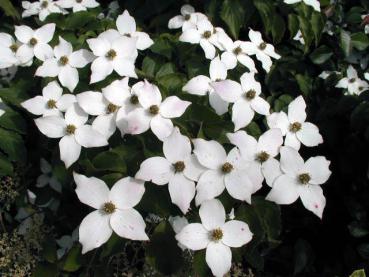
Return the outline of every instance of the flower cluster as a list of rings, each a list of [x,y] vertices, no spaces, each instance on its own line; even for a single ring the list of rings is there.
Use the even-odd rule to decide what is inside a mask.
[[[145,192],[145,181],[161,186],[168,184],[170,199],[185,216],[191,208],[192,201],[198,207],[201,223],[190,223],[185,219],[175,229],[179,246],[183,249],[197,250],[206,249],[206,261],[215,276],[222,276],[230,270],[232,258],[231,248],[243,246],[252,240],[253,235],[247,223],[237,220],[233,210],[227,223],[225,209],[218,198],[225,190],[232,198],[251,204],[253,195],[263,187],[264,181],[271,189],[266,199],[279,204],[291,204],[300,197],[304,206],[321,218],[325,205],[325,198],[320,186],[330,177],[329,162],[323,157],[312,157],[305,162],[298,152],[301,146],[314,147],[324,142],[317,126],[307,121],[306,104],[301,95],[289,104],[287,112],[272,112],[269,103],[264,99],[262,85],[258,80],[258,66],[253,57],[261,62],[261,67],[268,73],[272,68],[274,59],[280,59],[273,46],[265,41],[260,32],[250,29],[248,33],[250,41],[233,41],[222,28],[214,27],[206,15],[196,12],[193,7],[186,5],[181,8],[181,14],[169,20],[169,29],[182,28],[179,41],[200,45],[210,63],[209,76],[199,75],[189,80],[183,87],[183,91],[193,95],[204,96],[209,94],[209,104],[218,115],[226,115],[231,109],[231,119],[234,125],[234,133],[226,133],[231,149],[217,141],[200,138],[189,138],[180,127],[174,126],[172,119],[181,117],[191,106],[191,102],[185,101],[174,95],[165,97],[156,84],[147,80],[138,80],[132,83],[131,78],[137,78],[136,63],[138,52],[150,47],[154,42],[147,33],[138,31],[135,20],[126,10],[115,21],[116,29],[109,29],[86,41],[90,50],[84,49],[75,49],[65,36],[55,36],[56,24],[50,23],[34,30],[24,25],[15,27],[15,40],[10,34],[0,33],[0,68],[33,65],[35,56],[41,64],[36,70],[35,76],[53,78],[43,89],[41,94],[20,103],[24,108],[38,117],[35,121],[37,127],[46,137],[59,139],[60,158],[68,168],[78,161],[82,148],[109,146],[109,140],[118,129],[122,137],[139,135],[149,130],[162,145],[163,155],[152,156],[143,161],[134,177],[125,177],[119,180],[109,189],[105,182],[95,177],[89,177],[73,172],[78,200],[95,209],[83,219],[79,228],[79,237],[83,254],[102,245],[110,238],[113,232],[124,238],[143,241],[149,240],[141,214],[134,208],[141,200]],[[50,12],[65,13],[65,9],[72,8],[74,12],[96,7],[98,3],[92,0],[74,1],[70,0],[50,1],[24,2],[25,11],[23,16],[38,15],[42,21]],[[265,116],[267,130],[257,139],[246,132],[245,128],[255,119],[255,115]],[[55,190],[60,191],[60,187],[52,176],[50,166],[43,160],[41,164],[43,175],[39,176],[38,187],[49,183]],[[80,70],[90,64],[89,84],[93,89],[83,91],[80,79]],[[237,67],[243,74],[236,80],[230,78],[227,72]],[[110,82],[97,90],[95,84],[102,81]],[[303,1],[317,8],[314,1]]]

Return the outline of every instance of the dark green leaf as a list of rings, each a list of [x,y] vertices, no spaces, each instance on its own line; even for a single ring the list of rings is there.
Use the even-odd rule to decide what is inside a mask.
[[[221,9],[220,16],[222,20],[226,23],[229,29],[231,35],[234,39],[238,39],[240,29],[242,26],[244,21],[245,15],[244,9],[240,1],[238,0],[224,0]]]

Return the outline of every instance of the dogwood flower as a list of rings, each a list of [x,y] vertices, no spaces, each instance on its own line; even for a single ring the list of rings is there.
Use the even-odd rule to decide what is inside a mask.
[[[146,132],[150,127],[152,131],[161,141],[172,133],[174,127],[171,118],[175,118],[179,117],[184,113],[191,102],[182,100],[175,96],[167,97],[162,103],[162,96],[157,86],[152,84],[145,80],[137,84],[135,91],[137,94],[139,102],[143,108],[138,108],[131,112],[126,117],[127,125],[127,133],[135,135],[136,134],[140,134]]]
[[[62,10],[59,5],[55,1],[51,0],[39,0],[35,2],[23,1],[22,2],[22,6],[25,10],[23,11],[22,16],[23,18],[28,17],[35,15],[38,15],[40,20],[44,21],[49,14],[56,13],[61,13],[66,14],[66,11]]]
[[[75,191],[80,201],[96,210],[87,215],[82,221],[79,228],[79,240],[82,245],[82,254],[100,246],[108,241],[113,231],[119,236],[127,239],[144,241],[149,239],[145,232],[146,225],[142,217],[138,211],[133,208],[139,203],[145,191],[144,182],[128,177],[123,178],[116,182],[110,190],[103,180],[93,177],[89,178],[83,175],[78,174],[74,172],[73,174],[75,182],[77,186]]]
[[[342,78],[336,85],[336,88],[340,88],[347,89],[347,93],[350,95],[359,95],[364,91],[369,89],[369,85],[366,81],[362,80],[358,77],[357,71],[355,69],[351,64],[347,69],[347,72],[346,77]]]
[[[260,189],[263,178],[260,172],[253,170],[243,158],[239,150],[235,147],[227,155],[222,145],[215,141],[207,141],[203,139],[193,139],[194,149],[193,151],[201,165],[207,169],[199,178],[196,189],[197,192],[195,200],[197,206],[207,200],[215,198],[221,194],[224,190],[226,188],[228,192],[233,198],[251,203],[251,195]]]
[[[93,129],[91,125],[86,125],[89,116],[79,107],[77,103],[74,103],[66,112],[64,118],[59,116],[48,116],[39,118],[35,120],[36,125],[44,135],[50,138],[62,138],[59,142],[60,158],[65,164],[66,168],[70,167],[74,162],[78,160],[81,151],[81,147],[96,147],[108,145],[106,138],[101,134]]]
[[[0,97],[0,117],[5,113],[7,108],[6,103],[5,105],[3,101]]]
[[[179,39],[179,40],[183,42],[187,42],[193,44],[200,44],[205,53],[206,59],[212,59],[215,57],[216,51],[214,44],[217,44],[217,37],[214,32],[214,28],[212,24],[206,19],[197,22],[197,29],[193,28],[188,29],[184,30]]]
[[[42,96],[39,95],[32,98],[21,103],[21,106],[27,110],[31,113],[35,115],[48,116],[54,115],[55,116],[61,116],[61,112],[64,112],[71,106],[76,102],[76,97],[72,94],[62,94],[63,90],[56,81],[52,81],[45,86],[42,91]]]
[[[173,216],[175,217],[170,216],[168,219],[168,221],[172,227],[175,234],[177,234],[181,232],[183,228],[189,224],[188,220],[183,216]],[[178,246],[183,250],[185,250],[187,248],[179,242],[178,241]]]
[[[275,165],[280,163],[274,158],[279,154],[279,150],[283,142],[283,137],[280,129],[270,129],[263,134],[259,137],[258,141],[253,137],[249,135],[244,131],[239,131],[235,133],[228,133],[227,136],[229,140],[233,145],[237,146],[241,153],[242,158],[249,163],[249,166],[253,171],[257,171],[265,177],[267,184],[271,186],[275,178],[280,175],[278,169]]]
[[[72,45],[61,37],[59,37],[59,44],[55,46],[53,52],[53,56],[44,61],[42,65],[37,69],[35,75],[43,77],[54,77],[58,76],[59,81],[63,86],[68,88],[72,93],[79,82],[79,76],[77,68],[83,68],[89,63],[93,61],[94,57],[90,51],[83,49],[73,52]]]
[[[274,113],[267,117],[267,123],[270,128],[279,128],[282,132],[283,136],[286,136],[284,144],[287,146],[293,147],[297,150],[299,150],[301,146],[301,142],[304,146],[312,147],[322,143],[323,139],[321,135],[317,126],[309,122],[305,122],[307,116],[305,110],[306,108],[306,104],[302,96],[299,96],[289,104],[288,109],[288,114],[282,111],[278,113]]]
[[[18,64],[18,60],[16,56],[19,47],[19,43],[16,42],[12,36],[6,33],[0,33],[0,69],[3,69],[11,67]]]
[[[255,112],[264,115],[269,115],[270,106],[269,103],[259,96],[261,93],[261,84],[254,79],[254,72],[249,73],[244,73],[240,78],[241,84],[232,80],[227,80],[216,82],[212,82],[211,85],[214,89],[215,93],[219,95],[221,99],[229,103],[234,103],[232,110],[232,121],[235,126],[235,131],[248,125],[253,119]]]
[[[213,82],[227,79],[227,69],[225,64],[221,61],[219,57],[215,57],[210,63],[209,74],[210,78],[206,76],[202,75],[197,76],[188,81],[182,90],[187,92],[191,94],[204,96],[209,92],[209,104],[215,111],[218,115],[222,115],[228,111],[228,103],[220,98],[218,94],[214,92],[214,90],[209,83]]]
[[[109,30],[92,39],[88,39],[87,42],[94,55],[98,57],[93,62],[91,66],[92,73],[90,83],[95,83],[103,80],[115,70],[120,76],[124,76],[137,78],[135,71],[135,60],[138,54],[136,47],[136,38],[132,38],[124,36],[115,37],[114,32],[108,32]]]
[[[319,0],[285,0],[283,1],[287,4],[293,4],[301,2],[303,2],[307,5],[312,7],[318,12],[322,11],[321,10],[320,8],[320,4]]]
[[[329,179],[331,172],[329,169],[330,162],[323,156],[312,157],[305,162],[296,150],[290,147],[286,146],[280,148],[280,167],[283,174],[274,181],[272,189],[267,196],[266,199],[274,202],[278,204],[290,204],[296,201],[300,197],[305,208],[311,211],[322,219],[322,215],[326,202],[322,189],[319,185],[324,184]]]
[[[163,141],[163,149],[164,157],[154,157],[146,159],[141,165],[139,170],[136,174],[135,178],[147,181],[151,181],[158,185],[164,185],[168,183],[168,187],[172,203],[178,206],[183,213],[186,214],[190,208],[190,204],[195,195],[195,181],[198,181],[199,177],[205,169],[200,165],[195,156],[196,155],[191,154],[191,144],[189,138],[180,134],[179,128],[174,128],[172,134]]]
[[[99,4],[97,1],[93,0],[58,0],[57,3],[58,6],[65,9],[73,8],[73,12],[85,11],[89,8],[95,8],[99,6]]]
[[[120,34],[128,37],[132,37],[137,39],[137,44],[136,42],[137,49],[142,50],[144,50],[148,48],[153,44],[153,40],[151,39],[147,33],[138,31],[136,29],[136,24],[135,19],[131,16],[127,10],[125,10],[122,14],[118,16],[116,23],[117,28]]]
[[[201,13],[195,12],[194,8],[190,5],[186,4],[181,7],[181,15],[174,16],[174,17],[169,20],[168,24],[168,28],[171,29],[175,29],[182,28],[182,32],[188,29],[195,28],[198,21],[203,20],[207,18],[206,15],[205,15]]]
[[[201,223],[191,223],[185,226],[180,233],[176,235],[176,239],[187,248],[195,251],[207,248],[206,249],[206,262],[210,268],[214,276],[222,277],[231,269],[232,256],[231,247],[237,248],[246,244],[252,240],[253,235],[246,223],[238,220],[233,220],[225,222],[226,218],[224,207],[220,201],[216,199],[204,201],[200,208],[199,212]]]
[[[244,52],[249,55],[256,55],[256,57],[262,64],[262,66],[266,72],[269,72],[272,65],[272,58],[276,59],[280,59],[281,57],[280,55],[276,53],[273,45],[269,44],[268,44],[263,40],[260,32],[255,31],[250,28],[249,33],[250,42],[244,42],[243,46],[242,47]]]
[[[40,60],[43,61],[53,56],[53,51],[51,47],[48,43],[52,40],[55,30],[55,23],[50,23],[45,25],[36,30],[33,30],[29,27],[24,25],[20,26],[15,26],[15,35],[18,40],[23,43],[18,49],[16,55],[19,60],[20,64],[31,64],[34,56]]]
[[[302,34],[301,30],[299,30],[294,37],[293,40],[298,41],[303,45],[305,45],[305,41]]]
[[[62,188],[61,184],[58,180],[53,174],[51,165],[43,158],[41,158],[40,161],[40,167],[42,174],[37,179],[36,187],[44,187],[48,185],[56,191],[61,193]]]

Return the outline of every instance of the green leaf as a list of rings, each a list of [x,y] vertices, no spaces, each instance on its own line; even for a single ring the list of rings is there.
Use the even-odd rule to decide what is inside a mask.
[[[4,11],[6,15],[17,19],[20,19],[20,16],[18,12],[13,5],[10,0],[0,0],[0,8]]]
[[[307,75],[298,74],[295,76],[300,89],[303,93],[306,96],[310,94],[312,90],[313,80]]]
[[[343,51],[345,55],[345,56],[349,56],[351,54],[352,48],[353,47],[352,44],[351,37],[349,33],[343,30],[341,30],[340,37],[340,44],[341,48]]]
[[[193,269],[196,274],[195,276],[202,277],[206,277],[211,276],[211,273],[209,268],[207,264],[206,265],[205,255],[205,251],[203,250],[201,251],[197,251],[194,253],[193,264]]]
[[[316,64],[322,64],[328,61],[333,55],[333,53],[331,49],[324,45],[323,45],[313,51],[314,52],[310,54],[310,58],[313,63]]]
[[[73,13],[69,15],[68,16],[66,19],[65,28],[74,31],[82,28],[92,21],[96,20],[96,15],[90,12],[84,11],[78,11],[80,12]]]
[[[9,131],[0,128],[0,149],[8,155],[10,160],[13,161],[18,161],[25,160],[26,152],[26,151],[23,140],[19,134]]]
[[[273,3],[269,0],[254,0],[253,2],[260,15],[264,25],[265,29],[265,30],[268,34],[272,29],[272,21],[274,17],[275,13],[275,8],[274,10]]]
[[[81,252],[81,248],[80,245],[72,247],[72,248],[68,253],[64,259],[63,257],[62,263],[62,267],[64,271],[73,272],[78,270],[81,266],[82,259]]]
[[[291,38],[295,37],[295,36],[299,30],[299,21],[297,15],[293,14],[289,14],[288,17],[288,28],[290,32],[290,36]]]
[[[116,153],[111,151],[105,151],[107,152],[102,152],[99,154],[92,160],[92,164],[94,165],[96,169],[101,170],[107,170],[125,173],[127,169],[126,164],[122,157]]]
[[[0,154],[0,177],[3,176],[8,175],[12,175],[13,170],[13,166],[11,162],[8,160],[6,156],[1,153]]]
[[[173,73],[175,73],[176,69],[174,64],[172,63],[167,63],[165,64],[161,67],[160,68],[156,74],[156,78],[160,78],[160,77]]]
[[[12,110],[8,109],[0,118],[0,126],[6,129],[14,131],[21,134],[25,134],[26,132],[26,124],[22,116],[18,113]]]
[[[173,48],[168,39],[166,38],[160,37],[156,39],[155,38],[154,44],[149,48],[152,52],[165,57],[171,60]]]
[[[57,276],[57,268],[56,264],[45,263],[43,262],[38,264],[32,274],[32,277],[49,276]]]
[[[280,43],[283,38],[286,28],[285,23],[282,17],[277,14],[275,14],[273,18],[272,29],[273,42],[276,43]]]
[[[314,38],[314,33],[311,27],[311,23],[309,19],[305,18],[306,17],[299,16],[298,18],[301,32],[303,36],[305,43],[305,52],[307,52]]]
[[[357,49],[362,51],[366,49],[369,45],[369,39],[367,35],[361,32],[359,32],[351,35],[351,38],[352,46]]]
[[[239,0],[224,0],[221,8],[220,15],[221,19],[225,22],[229,29],[231,35],[234,39],[238,39],[240,29],[243,25],[245,16],[244,8]]]
[[[315,40],[315,44],[318,45],[324,28],[325,26],[325,22],[321,13],[316,13],[315,11],[312,15],[311,20],[311,24],[312,30],[314,34]]]
[[[366,277],[366,275],[364,269],[359,269],[361,270],[357,270],[352,273],[349,277]]]

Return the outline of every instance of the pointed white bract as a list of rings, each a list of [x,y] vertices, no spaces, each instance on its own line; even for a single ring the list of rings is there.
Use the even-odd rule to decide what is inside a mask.
[[[199,178],[196,189],[196,196],[195,201],[197,206],[205,201],[211,199],[218,197],[224,190],[226,188],[229,194],[234,198],[251,204],[251,195],[261,188],[263,177],[260,171],[254,170],[248,162],[244,159],[239,150],[235,147],[227,154],[222,145],[215,141],[207,141],[203,139],[193,139],[194,149],[193,151],[200,164],[207,169]]]
[[[337,88],[341,88],[346,89],[346,94],[351,95],[359,95],[364,91],[368,90],[369,88],[369,84],[365,81],[359,78],[356,69],[351,65],[347,68],[346,77],[342,78],[336,85]]]
[[[158,185],[163,185],[168,184],[168,188],[171,199],[174,204],[178,206],[181,211],[186,214],[190,208],[190,204],[195,195],[195,182],[205,170],[205,168],[201,166],[194,154],[192,155],[190,139],[181,134],[178,128],[174,128],[172,134],[163,141],[163,149],[164,157],[153,157],[143,161],[138,172],[136,173],[135,178],[146,181],[150,181]]]
[[[91,8],[95,8],[99,6],[99,4],[97,1],[93,0],[59,0],[56,2],[59,7],[66,9],[73,9],[73,12],[86,11],[86,10]]]
[[[302,2],[309,6],[313,7],[315,11],[319,12],[321,11],[320,7],[320,3],[319,0],[285,0],[283,1],[287,4],[293,4]]]
[[[218,277],[222,277],[230,270],[232,261],[232,253],[230,248],[237,248],[242,246],[251,241],[253,235],[248,226],[245,222],[237,220],[225,221],[226,217],[224,208],[221,202],[216,199],[203,202],[200,208],[199,212],[201,223],[191,223],[185,226],[176,237],[179,242],[187,248],[195,251],[199,250],[206,249],[206,261],[211,270],[213,275]]]
[[[44,116],[62,116],[62,112],[64,112],[71,106],[76,102],[76,97],[72,94],[62,94],[63,90],[56,81],[52,81],[45,86],[42,91],[42,96],[36,96],[32,98],[21,103],[22,107],[29,111],[31,113],[35,115]]]
[[[291,147],[286,146],[281,148],[280,152],[281,156],[280,161],[280,169],[282,173],[274,182],[272,189],[265,199],[278,203],[276,204],[291,204],[300,198],[305,208],[317,215],[321,219],[326,202],[322,188],[319,186],[325,183],[329,179],[331,172],[329,169],[330,162],[323,156],[312,157],[305,162],[296,150]]]
[[[246,67],[247,67],[250,72],[257,72],[254,61],[251,59],[247,53],[247,50],[245,42],[241,41],[237,41],[233,42],[230,38],[226,38],[221,41],[221,42],[225,49],[225,53],[224,51],[221,56],[221,60],[225,63],[228,69],[234,69],[237,65],[238,62]]]
[[[80,155],[81,149],[83,147],[89,148],[90,147],[98,147],[108,145],[106,138],[101,134],[93,129],[92,126],[86,124],[89,116],[79,107],[77,103],[75,103],[67,109],[64,117],[52,115],[53,116],[47,116],[36,119],[35,122],[40,131],[46,136],[50,138],[62,138],[59,142],[60,158],[65,164],[66,168],[70,167],[73,163],[77,161]]]
[[[37,70],[35,74],[36,76],[45,77],[58,77],[61,84],[69,89],[69,91],[73,92],[79,81],[79,76],[77,68],[82,68],[94,60],[94,56],[90,51],[83,49],[78,50],[73,52],[73,48],[72,45],[61,37],[59,37],[59,44],[53,48],[53,56],[46,59],[43,63]]]
[[[75,191],[80,201],[96,210],[87,215],[82,221],[79,228],[79,240],[82,245],[82,254],[100,246],[108,241],[113,231],[119,236],[127,239],[134,240],[144,241],[149,239],[145,232],[146,225],[142,217],[138,211],[133,208],[139,203],[145,191],[144,182],[135,179],[130,177],[126,177],[117,181],[110,190],[103,180],[93,177],[90,178],[73,172],[74,180],[77,186]]]
[[[127,126],[127,133],[134,135],[143,133],[150,129],[156,135],[158,139],[163,140],[171,134],[174,128],[171,119],[182,116],[191,102],[182,100],[175,96],[170,96],[162,101],[162,97],[158,87],[156,85],[152,84],[146,80],[136,84],[135,91],[138,97],[139,102],[143,108],[138,108],[131,112],[126,116]]]
[[[278,113],[274,113],[267,117],[267,123],[270,128],[279,128],[282,132],[283,136],[285,136],[285,140],[284,145],[292,147],[299,151],[302,144],[308,147],[313,147],[323,143],[323,139],[321,135],[317,126],[309,122],[306,122],[306,104],[302,96],[299,96],[289,104],[288,109],[288,114],[282,111]]]
[[[192,29],[196,28],[196,25],[198,21],[208,18],[203,14],[195,12],[194,8],[190,5],[186,4],[181,7],[181,15],[174,16],[174,17],[169,20],[168,24],[168,28],[171,29],[175,29],[182,28],[182,32],[188,29]]]
[[[14,38],[10,35],[6,33],[0,33],[0,69],[10,68],[11,67],[17,65],[21,65],[17,57],[17,54],[19,47],[22,44],[19,42],[14,40]]]
[[[39,19],[43,22],[45,20],[47,16],[53,13],[59,13],[66,14],[67,12],[61,8],[61,7],[57,1],[51,0],[39,0],[34,2],[26,1],[22,1],[22,6],[24,10],[22,14],[23,19],[24,18],[29,17],[34,15],[38,15]]]

